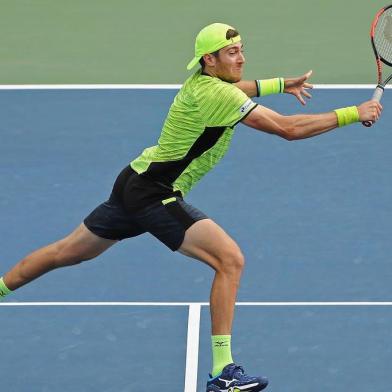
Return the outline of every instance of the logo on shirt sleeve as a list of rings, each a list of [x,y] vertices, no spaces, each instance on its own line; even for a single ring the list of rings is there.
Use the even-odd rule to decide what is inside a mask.
[[[253,103],[254,102],[250,99],[249,99],[241,106],[240,111],[242,113],[246,113],[252,105]]]

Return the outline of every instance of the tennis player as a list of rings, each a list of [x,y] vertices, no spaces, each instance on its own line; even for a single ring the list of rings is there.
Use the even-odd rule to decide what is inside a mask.
[[[349,124],[367,120],[377,121],[381,113],[382,105],[372,100],[360,105],[337,109],[328,113],[311,115],[307,114],[285,116],[254,102],[251,98],[271,94],[286,93],[293,94],[303,105],[310,96],[308,89],[313,86],[307,82],[311,72],[297,78],[288,79],[280,78],[246,81],[241,80],[245,61],[240,34],[236,29],[226,24],[214,23],[202,29],[196,37],[195,46],[195,56],[188,65],[188,70],[200,63],[200,68],[188,78],[176,96],[166,119],[157,145],[146,149],[123,170],[116,179],[109,199],[92,211],[78,228],[67,237],[34,252],[23,259],[0,279],[0,296],[4,297],[14,290],[55,268],[73,265],[94,258],[119,241],[149,232],[173,251],[177,251],[208,264],[215,271],[210,300],[213,362],[211,374],[207,384],[207,392],[260,391],[268,385],[267,378],[260,376],[247,376],[242,367],[234,363],[231,352],[231,332],[237,291],[244,266],[244,258],[238,245],[224,230],[202,212],[185,202],[183,198],[200,179],[218,163],[228,149],[236,125],[240,122],[257,130],[276,135],[288,140],[294,140],[312,137]]]

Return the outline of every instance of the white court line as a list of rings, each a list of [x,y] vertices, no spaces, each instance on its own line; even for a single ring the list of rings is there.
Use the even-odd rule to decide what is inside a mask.
[[[378,85],[376,84],[314,84],[314,89],[374,89]],[[388,85],[384,87],[387,89],[391,89],[392,85]]]
[[[116,90],[120,89],[139,90],[177,90],[181,88],[182,84],[19,84],[17,85],[0,85],[0,90],[108,90],[112,89]],[[377,84],[314,84],[314,89],[374,89]],[[392,85],[388,85],[385,89],[391,89]]]
[[[120,302],[0,302],[0,306],[7,307],[43,306],[191,306],[209,306],[209,302],[130,302],[122,301]],[[300,306],[377,306],[392,306],[392,302],[384,301],[336,301],[322,302],[318,301],[298,302],[291,301],[287,302],[237,302],[235,306],[266,306],[264,307],[283,306],[291,307]]]
[[[0,306],[189,306],[193,303],[187,302],[130,302],[124,301],[118,302],[76,302],[65,302],[0,302]],[[203,304],[208,305],[208,303],[204,303]],[[201,304],[203,303],[195,303],[196,304]]]
[[[196,392],[197,388],[198,363],[199,345],[199,337],[201,304],[191,304],[189,307],[188,326],[187,341],[186,364],[185,379],[185,383],[184,392]]]
[[[176,90],[181,88],[182,84],[24,84],[26,85],[21,84],[19,85],[0,85],[0,90],[89,90],[130,89],[154,89],[172,89]]]
[[[312,301],[308,302],[240,302],[235,305],[242,306],[300,306],[359,306],[392,306],[392,302],[384,301],[337,301],[323,302]]]

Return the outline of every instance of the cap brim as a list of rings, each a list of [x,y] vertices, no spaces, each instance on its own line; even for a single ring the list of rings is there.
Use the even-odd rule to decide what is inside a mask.
[[[189,70],[193,68],[199,61],[201,57],[194,57],[189,63],[187,66],[187,70]]]

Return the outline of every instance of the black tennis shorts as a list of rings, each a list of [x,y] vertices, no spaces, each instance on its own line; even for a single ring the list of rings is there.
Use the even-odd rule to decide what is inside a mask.
[[[160,189],[154,189],[160,186],[142,177],[128,167],[121,172],[116,181],[109,199],[100,205],[84,219],[84,223],[89,230],[101,238],[116,240],[121,240],[137,236],[149,232],[173,251],[178,250],[184,239],[185,231],[197,221],[208,218],[205,214],[184,201],[178,194],[170,194]],[[147,205],[141,201],[147,199]]]

